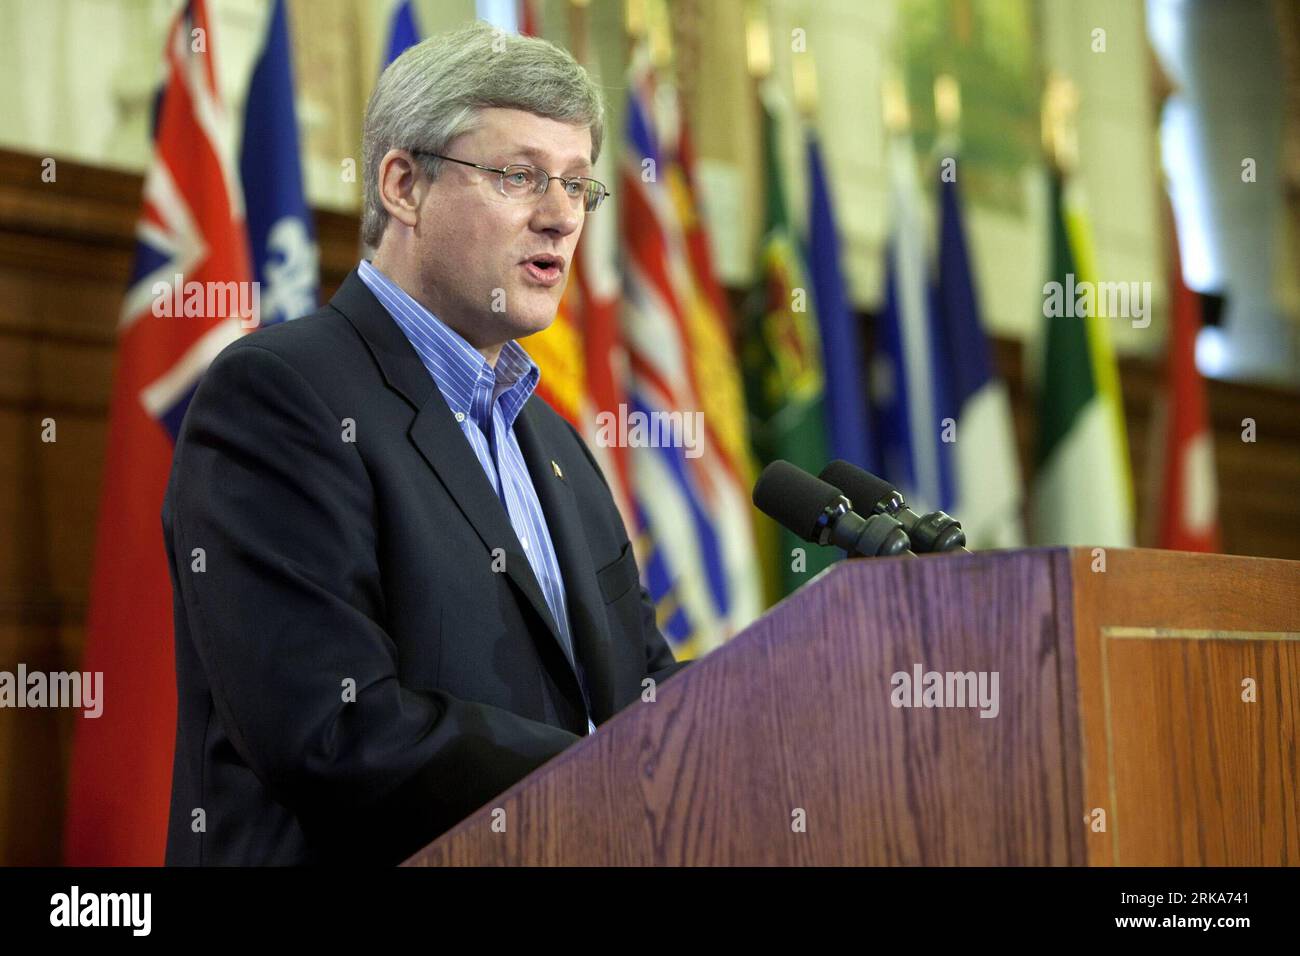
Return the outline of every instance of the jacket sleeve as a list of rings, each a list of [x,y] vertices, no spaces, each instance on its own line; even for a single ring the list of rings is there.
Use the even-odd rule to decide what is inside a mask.
[[[207,372],[187,414],[174,459],[168,518],[177,580],[190,634],[208,680],[216,712],[240,756],[279,802],[295,810],[305,825],[368,843],[375,854],[396,863],[579,739],[567,731],[493,707],[401,685],[395,644],[382,625],[383,596],[377,559],[375,497],[357,446],[344,439],[344,409],[330,409],[305,379],[278,354],[246,341],[226,350]]]

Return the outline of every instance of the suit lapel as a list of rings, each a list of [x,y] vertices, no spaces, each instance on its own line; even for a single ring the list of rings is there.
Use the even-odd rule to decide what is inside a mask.
[[[527,402],[516,420],[515,432],[543,511],[563,577],[568,603],[571,628],[579,657],[584,667],[592,697],[593,718],[602,721],[612,715],[614,707],[614,689],[608,676],[611,672],[610,636],[603,597],[599,589],[576,498],[567,476],[586,464],[561,451],[545,426],[540,399],[534,397]],[[565,442],[564,446],[572,450],[572,442]]]
[[[505,571],[547,627],[552,647],[560,654],[554,671],[561,686],[576,704],[583,700],[573,661],[566,651],[557,626],[503,504],[493,490],[482,467],[442,395],[404,333],[354,271],[346,279],[330,303],[350,321],[365,340],[388,385],[403,396],[417,413],[407,434],[490,552],[500,547],[505,554]]]

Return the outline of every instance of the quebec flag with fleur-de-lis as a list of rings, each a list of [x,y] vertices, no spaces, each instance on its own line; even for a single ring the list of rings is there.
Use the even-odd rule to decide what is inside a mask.
[[[284,0],[274,0],[264,46],[254,69],[248,93],[240,158],[240,177],[243,186],[249,243],[255,279],[260,283],[261,326],[300,317],[317,308],[319,291],[318,253],[313,222],[303,189],[287,13]]]

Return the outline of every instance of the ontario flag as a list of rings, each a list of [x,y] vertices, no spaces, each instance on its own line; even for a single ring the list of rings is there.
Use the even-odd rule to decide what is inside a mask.
[[[102,673],[105,699],[102,717],[76,722],[64,841],[64,861],[71,865],[160,865],[164,860],[176,716],[171,592],[160,517],[175,435],[202,373],[216,353],[255,326],[258,313],[231,127],[219,94],[210,17],[204,0],[189,0],[171,25],[164,56],[165,82],[156,105],[153,158],[145,179],[133,272],[118,325],[118,345],[82,669]]]

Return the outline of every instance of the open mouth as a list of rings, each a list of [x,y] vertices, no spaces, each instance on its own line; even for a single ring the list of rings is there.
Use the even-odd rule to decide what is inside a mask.
[[[553,286],[559,283],[563,276],[564,268],[564,261],[562,257],[545,254],[529,257],[522,264],[532,279],[540,284],[547,286]]]

